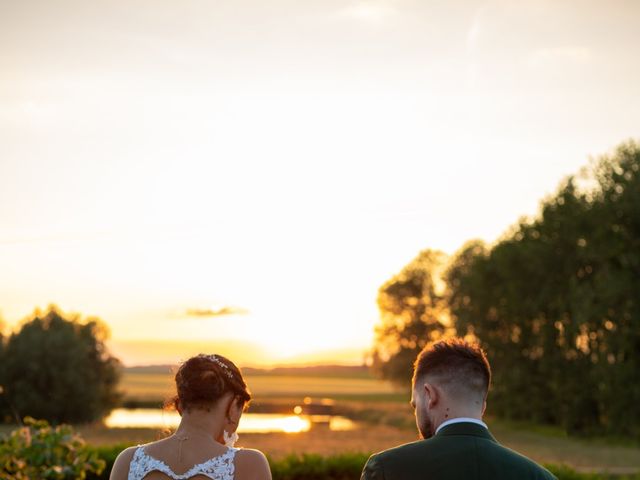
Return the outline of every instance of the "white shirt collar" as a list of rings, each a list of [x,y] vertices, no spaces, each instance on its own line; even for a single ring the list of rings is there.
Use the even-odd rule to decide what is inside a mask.
[[[483,427],[488,429],[488,426],[482,421],[474,418],[464,417],[459,417],[444,421],[436,430],[435,435],[444,427],[448,425],[459,423],[472,423],[483,426]]]

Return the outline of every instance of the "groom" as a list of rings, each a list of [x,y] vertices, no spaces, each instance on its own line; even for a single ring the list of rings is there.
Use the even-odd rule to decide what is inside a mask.
[[[418,480],[555,480],[554,476],[548,471],[527,458],[499,444],[490,433],[486,424],[481,420],[486,406],[486,400],[491,378],[490,366],[484,353],[479,346],[457,338],[438,342],[424,349],[417,357],[414,367],[411,404],[414,409],[417,427],[423,440],[407,444],[381,452],[370,457],[362,473],[361,480]]]

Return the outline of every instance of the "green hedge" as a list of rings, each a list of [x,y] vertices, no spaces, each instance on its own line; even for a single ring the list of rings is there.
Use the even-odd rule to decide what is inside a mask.
[[[313,454],[291,455],[280,460],[269,459],[274,480],[359,480],[360,474],[369,454],[352,453],[330,456],[324,456]],[[577,472],[570,467],[555,465],[544,465],[561,480],[640,480],[640,473],[633,475],[586,474]],[[88,475],[86,480],[107,480],[114,461],[120,451],[126,447],[125,445],[103,447],[91,447],[106,463],[106,467],[100,476]]]
[[[366,454],[344,454],[333,456],[324,456],[312,454],[305,454],[301,455],[292,455],[280,460],[275,460],[269,459],[274,480],[356,480],[360,478],[361,471],[369,456]]]

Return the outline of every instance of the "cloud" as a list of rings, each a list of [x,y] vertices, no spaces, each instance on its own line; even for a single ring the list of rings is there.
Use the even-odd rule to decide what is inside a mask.
[[[188,316],[195,317],[215,317],[233,315],[245,315],[249,313],[249,311],[243,308],[239,307],[227,306],[222,306],[224,307],[205,309],[188,309],[186,313]]]

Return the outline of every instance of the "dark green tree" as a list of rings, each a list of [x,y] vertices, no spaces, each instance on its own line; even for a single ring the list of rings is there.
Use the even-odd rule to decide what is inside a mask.
[[[376,338],[373,353],[373,369],[380,377],[406,387],[412,374],[412,366],[418,352],[428,343],[444,336],[447,329],[447,316],[439,282],[439,275],[447,257],[440,251],[424,250],[414,259],[380,288],[378,295],[378,305],[381,315],[381,321],[376,330]]]
[[[543,202],[540,214],[534,220],[522,221],[490,249],[478,243],[469,244],[454,257],[446,275],[448,288],[447,301],[459,335],[473,334],[479,339],[491,357],[494,369],[494,384],[490,406],[493,412],[504,416],[562,425],[570,433],[608,432],[640,438],[640,385],[637,374],[640,367],[640,146],[632,142],[620,147],[613,156],[602,158],[587,172],[567,179],[556,194]]]
[[[108,329],[97,319],[82,321],[78,318],[65,318],[56,307],[50,307],[43,316],[37,311],[30,320],[23,324],[19,332],[12,334],[6,343],[1,370],[5,397],[21,416],[30,416],[56,422],[89,422],[102,418],[117,404],[120,396],[116,389],[118,384],[121,368],[120,362],[109,354],[105,346]]]

